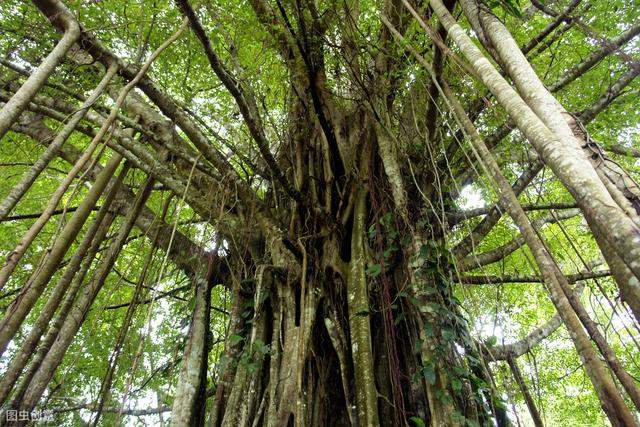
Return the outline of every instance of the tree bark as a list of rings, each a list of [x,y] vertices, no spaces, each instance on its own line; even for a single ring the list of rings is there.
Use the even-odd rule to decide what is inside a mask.
[[[34,95],[39,91],[55,68],[61,62],[68,51],[76,42],[80,36],[80,28],[74,17],[63,4],[59,4],[57,13],[49,18],[64,31],[61,39],[32,75],[25,82],[18,91],[3,107],[0,111],[0,139],[3,137],[26,107]]]
[[[269,80],[247,75],[234,40],[217,21],[217,9],[209,5],[209,17],[186,0],[176,0],[185,18],[180,29],[139,68],[108,50],[91,31],[81,29],[79,48],[95,60],[83,69],[114,67],[127,84],[123,90],[109,90],[116,102],[107,119],[90,110],[75,130],[109,146],[149,180],[136,199],[125,185],[102,204],[129,207],[117,236],[104,239],[115,212],[108,210],[99,226],[91,226],[78,246],[89,251],[86,257],[73,255],[45,307],[30,331],[9,371],[23,372],[7,406],[27,410],[69,391],[70,383],[56,384],[55,375],[89,312],[102,300],[102,288],[126,297],[105,308],[123,317],[103,375],[97,403],[73,405],[95,413],[92,424],[105,423],[112,409],[116,425],[128,413],[126,406],[146,355],[145,339],[139,340],[129,375],[122,386],[118,356],[126,348],[139,306],[193,287],[194,301],[185,349],[171,343],[173,359],[166,364],[177,378],[177,387],[168,387],[174,425],[203,425],[207,405],[210,426],[353,425],[506,425],[510,423],[489,369],[490,353],[476,347],[455,292],[456,278],[462,267],[474,269],[476,257],[491,263],[527,243],[539,267],[499,279],[544,281],[561,320],[566,326],[607,415],[615,426],[635,423],[605,363],[625,382],[627,377],[567,283],[606,273],[563,275],[518,202],[516,193],[524,190],[548,161],[558,174],[572,150],[562,147],[555,132],[478,56],[471,66],[446,46],[441,37],[451,36],[469,57],[471,41],[463,39],[440,0],[432,3],[442,22],[439,32],[427,30],[437,52],[434,69],[426,63],[431,79],[425,86],[420,69],[392,40],[413,33],[409,2],[384,2],[377,46],[369,47],[369,35],[361,33],[359,3],[346,1],[344,17],[310,2],[249,1],[268,51],[287,76],[277,90],[276,116],[269,96],[252,92]],[[189,25],[197,41],[198,63],[207,62],[239,114],[224,118],[226,142],[200,115],[210,107],[173,99],[173,81],[155,82],[145,74],[156,57]],[[542,154],[511,188],[489,152],[514,126],[506,123],[484,145],[447,83],[470,92],[469,82],[447,60],[490,85],[500,101]],[[156,244],[166,250],[159,278],[170,261],[190,283],[146,298],[142,273],[131,296],[114,288],[108,274],[119,256],[134,224],[154,239],[147,260],[153,259]],[[458,193],[455,184],[485,183],[483,174],[463,172],[476,166],[464,144],[445,145],[459,135],[469,134],[485,174],[496,187],[500,201],[461,246],[452,251],[450,244],[460,233],[447,219]],[[210,289],[221,283],[232,292],[224,356],[208,369]],[[30,122],[28,113],[12,128],[40,139],[49,134],[43,120],[63,121],[77,110],[74,104],[37,94],[27,107],[46,119]],[[504,247],[482,254],[468,255],[497,223],[503,210],[508,210],[523,234]],[[171,227],[144,205],[154,179],[170,192],[165,213],[176,194],[182,198]],[[576,175],[577,160],[561,177],[583,209],[586,202],[578,198],[609,193],[610,189],[580,180],[602,177],[588,171]],[[178,230],[184,224],[183,202],[193,209],[195,226],[212,230],[224,249],[205,250]],[[624,267],[633,253],[621,230],[616,241],[594,225]],[[58,0],[36,0],[37,7],[52,20],[64,7]],[[85,287],[83,281],[103,241],[112,240]],[[74,164],[82,155],[69,143],[57,153]],[[89,183],[104,167],[86,162],[80,169]],[[402,101],[423,109],[420,115],[399,112]],[[159,370],[155,368],[142,387],[156,388]],[[558,321],[535,332],[531,343],[551,332]],[[493,276],[463,276],[459,281],[485,282]],[[471,16],[472,25],[486,41],[479,16]],[[27,351],[42,341],[27,370]],[[556,31],[548,26],[529,49]],[[140,133],[136,140],[118,129],[122,125]],[[484,100],[469,104],[477,117]],[[347,58],[328,56],[344,46]],[[207,76],[189,69],[184,79]],[[451,117],[458,118],[462,132],[451,128]],[[604,214],[609,198],[592,211]],[[210,377],[216,389],[208,394],[204,388]],[[573,0],[565,16],[580,2]],[[519,157],[506,159],[524,165]],[[158,403],[157,413],[169,407]],[[77,98],[66,86],[64,94]]]
[[[193,287],[195,291],[195,305],[189,331],[188,340],[185,347],[179,379],[172,408],[172,413],[171,425],[177,427],[199,425],[204,425],[204,412],[206,400],[204,393],[206,386],[207,363],[208,355],[208,337],[210,306],[210,285],[207,277],[197,276],[193,278]]]
[[[539,412],[524,380],[517,364],[517,361],[512,358],[508,358],[507,361],[512,372],[513,376],[517,383],[523,396],[534,424],[537,427],[542,427],[544,426]]]
[[[359,190],[355,200],[354,213],[354,224],[352,233],[351,252],[347,290],[349,321],[352,354],[354,365],[357,422],[361,425],[374,426],[379,424],[378,418],[377,393],[374,377],[371,337],[371,331],[369,321],[370,312],[367,282],[365,274],[366,262],[363,238],[365,230],[367,190],[363,188]]]

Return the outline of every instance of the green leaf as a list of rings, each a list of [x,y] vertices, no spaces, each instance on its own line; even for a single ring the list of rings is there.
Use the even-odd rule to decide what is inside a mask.
[[[264,356],[270,352],[270,346],[262,341],[260,340],[256,340],[254,344],[254,347],[258,353]]]
[[[430,323],[426,323],[425,321],[424,326],[424,331],[426,336],[429,337],[433,336],[434,332],[433,325]]]
[[[445,341],[453,341],[455,337],[455,335],[454,331],[450,328],[447,327],[442,329],[442,336]]]
[[[459,379],[455,378],[454,377],[451,381],[452,389],[457,392],[460,392],[462,388],[462,383]]]
[[[428,384],[432,385],[435,384],[436,380],[436,373],[433,365],[431,364],[427,364],[422,368],[422,372],[424,377]]]
[[[488,347],[492,347],[496,345],[497,341],[497,337],[496,336],[492,336],[486,339],[485,343]]]
[[[413,422],[416,426],[422,427],[426,427],[425,421],[420,418],[421,417],[414,416],[408,419]]]
[[[233,345],[238,343],[244,340],[245,338],[240,335],[235,334],[231,336],[230,335],[229,342],[232,346]]]
[[[380,264],[372,264],[367,267],[365,271],[365,274],[370,277],[374,278],[378,276],[381,272],[382,268]]]
[[[398,250],[398,247],[394,245],[392,245],[386,249],[383,254],[384,258],[387,258]]]

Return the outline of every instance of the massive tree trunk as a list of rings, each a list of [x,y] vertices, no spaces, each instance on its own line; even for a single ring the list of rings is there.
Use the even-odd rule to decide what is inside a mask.
[[[406,0],[383,2],[378,33],[379,52],[363,59],[357,26],[340,26],[333,15],[320,16],[313,2],[288,3],[251,0],[252,11],[281,60],[286,81],[280,114],[282,134],[264,124],[269,112],[245,76],[233,45],[228,59],[221,60],[218,42],[188,0],[175,1],[184,19],[138,69],[110,51],[57,0],[34,0],[35,5],[61,30],[70,18],[80,31],[78,48],[96,61],[87,67],[107,73],[93,94],[49,146],[38,166],[42,170],[56,153],[73,167],[41,216],[0,273],[0,284],[5,284],[79,172],[92,183],[87,195],[3,318],[0,347],[3,352],[25,326],[26,318],[43,294],[50,298],[12,359],[0,385],[0,400],[12,409],[32,411],[51,393],[50,383],[103,288],[135,225],[152,241],[151,250],[135,288],[100,385],[94,425],[116,411],[118,422],[125,411],[111,392],[123,346],[143,297],[151,257],[158,246],[166,255],[154,286],[161,283],[168,258],[186,274],[191,292],[189,321],[170,402],[172,425],[248,426],[319,425],[510,425],[485,356],[508,360],[537,425],[543,423],[514,358],[524,353],[482,349],[473,338],[453,287],[464,281],[459,274],[496,262],[527,245],[558,314],[538,335],[547,336],[561,324],[565,324],[602,407],[613,425],[638,425],[625,397],[640,408],[640,396],[635,382],[569,284],[575,280],[601,278],[594,272],[572,279],[564,274],[539,229],[584,214],[628,304],[638,316],[637,278],[640,274],[640,237],[634,205],[637,187],[628,195],[584,153],[564,109],[546,89],[501,22],[470,0],[463,4],[472,28],[516,84],[512,87],[451,15],[456,3],[434,0],[423,15]],[[230,95],[248,135],[243,156],[165,91],[147,75],[159,55],[181,36],[188,25],[214,77]],[[467,113],[444,75],[451,62],[484,83],[512,120],[497,133],[503,137],[515,125],[533,145],[538,157],[511,187],[491,151],[498,143],[486,144],[473,124],[483,107]],[[453,246],[452,206],[460,189],[454,188],[467,171],[452,171],[448,157],[468,149],[462,142],[448,140],[458,134],[470,140],[474,158],[456,158],[492,183],[499,200],[482,222]],[[562,207],[577,207],[531,220],[517,198],[546,164],[576,201]],[[225,345],[214,375],[210,364],[212,291],[223,285],[231,296]],[[207,252],[177,230],[184,203],[215,230],[216,249]],[[52,121],[75,107],[34,93],[23,103],[21,89],[7,95],[6,110],[15,111],[11,99]],[[498,222],[504,208],[522,234],[496,249],[477,254],[475,247]],[[174,225],[164,224],[168,203],[159,221],[148,204],[156,181],[178,198]],[[76,249],[88,255],[75,253],[51,292],[44,292],[106,188],[104,202]],[[86,111],[115,72],[127,83],[116,82],[108,91],[116,98],[107,115]],[[350,63],[336,65],[327,60],[331,25],[345,44]],[[12,129],[43,141],[53,133],[42,120],[27,120],[14,125]],[[410,26],[427,31],[434,52],[431,64],[412,45]],[[117,214],[125,217],[84,287],[83,281]],[[30,173],[0,208],[0,217],[7,215],[38,174]],[[85,152],[61,145],[73,131],[92,138]],[[124,182],[129,168],[142,170],[146,178],[134,200],[131,182]],[[107,164],[87,163],[100,142],[115,152]],[[328,69],[343,66],[352,84],[340,89]],[[21,114],[0,112],[0,136]],[[357,24],[360,8],[345,1],[346,14]],[[553,31],[557,23],[526,46],[527,52]],[[446,46],[447,34],[460,49],[463,59]],[[422,19],[438,17],[436,32]],[[123,158],[127,160],[118,178],[111,179]],[[131,127],[137,138],[117,126]],[[133,362],[138,364],[143,338]],[[577,7],[574,1],[561,18]]]

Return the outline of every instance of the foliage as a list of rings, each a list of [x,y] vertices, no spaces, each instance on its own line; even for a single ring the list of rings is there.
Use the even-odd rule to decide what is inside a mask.
[[[464,356],[479,342],[490,348],[521,339],[552,316],[555,311],[542,284],[461,285],[460,275],[536,275],[529,249],[524,245],[499,261],[467,273],[459,272],[452,251],[482,218],[474,217],[461,222],[445,234],[433,229],[443,213],[492,206],[497,199],[486,178],[481,178],[459,189],[455,180],[438,194],[463,193],[454,201],[429,201],[432,208],[414,214],[417,228],[428,229],[433,237],[422,245],[418,256],[427,294],[438,296],[426,308],[439,316],[440,324],[425,326],[426,334],[442,337],[441,358],[452,345]],[[146,284],[159,299],[139,305],[120,357],[119,373],[112,387],[113,401],[127,402],[133,407],[157,407],[171,404],[193,309],[190,277],[171,261],[160,278],[165,253],[163,249],[155,252]],[[155,62],[148,75],[165,91],[199,117],[211,143],[230,157],[233,167],[263,201],[274,197],[270,180],[234,152],[255,160],[258,151],[230,93],[219,83],[193,34],[187,34]],[[258,97],[267,136],[275,153],[291,133],[289,73],[293,73],[275,50],[273,39],[245,1],[208,2],[200,12],[216,53]],[[122,323],[136,283],[150,249],[150,238],[135,228],[53,381],[56,392],[48,404],[62,408],[95,401]],[[606,421],[566,331],[562,328],[518,361],[547,425],[602,425]],[[86,27],[125,61],[135,63],[138,49],[146,56],[178,27],[182,15],[172,2],[152,0],[133,2],[126,0],[85,2],[79,0],[66,2]],[[32,70],[59,37],[31,3],[15,0],[4,0],[0,6],[0,56]],[[610,343],[633,377],[640,378],[640,367],[633,345],[640,335],[617,298],[617,288],[610,277],[588,282],[582,298],[591,314],[604,328]],[[369,218],[366,230],[370,249],[365,275],[372,288],[380,289],[409,249],[413,231],[398,225],[400,213],[385,205]],[[584,270],[583,263],[599,259],[599,250],[583,219],[579,216],[557,223],[539,227],[562,270],[570,274]],[[635,80],[616,101],[587,127],[592,136],[606,147],[617,145],[639,148],[640,109],[635,101],[640,85]],[[486,404],[504,405],[509,416],[528,422],[526,404],[504,361],[491,364],[496,384],[489,384],[475,373],[481,361],[462,370],[450,369],[447,374],[455,396],[460,397],[468,383],[476,390],[496,389],[499,398]],[[598,43],[574,27],[542,52],[530,56],[537,72],[549,86],[596,47]],[[618,56],[611,55],[556,95],[568,111],[578,112],[592,105],[628,68]],[[221,238],[217,222],[203,217],[176,196],[165,220],[200,247],[244,254],[254,248],[236,247],[236,241]],[[18,181],[23,171],[37,159],[44,149],[22,133],[10,132],[0,143],[0,196],[4,196]],[[581,18],[606,38],[613,38],[638,20],[638,7],[634,2],[597,0],[578,7]],[[211,344],[208,375],[212,389],[223,374],[225,344],[233,302],[230,287],[214,286],[211,297]],[[325,36],[327,49],[322,54],[328,73],[328,88],[342,104],[351,106],[352,87],[369,83],[353,81],[342,46],[339,24],[334,22]],[[68,213],[48,222],[0,297],[0,307],[3,311],[34,270],[62,224],[70,218]],[[487,7],[502,9],[509,28],[522,46],[549,23],[551,18],[513,0],[487,1]],[[15,210],[14,215],[40,212],[70,166],[58,158],[50,164]],[[422,111],[426,100],[427,84],[412,85],[427,76],[397,47],[394,59],[411,64],[396,77],[398,97]],[[379,1],[360,1],[358,52],[370,50],[361,65],[372,63],[380,47],[372,35],[380,33]],[[520,196],[522,204],[571,203],[570,194],[545,169]],[[508,180],[513,181],[528,165],[528,147],[516,131],[496,147],[497,158]],[[98,78],[88,65],[65,62],[50,80],[81,94],[89,92]],[[272,353],[271,343],[238,334],[229,335],[226,346],[253,344],[232,362],[256,372]],[[506,215],[474,249],[477,254],[501,247],[518,235],[518,229]],[[0,223],[0,254],[7,256],[34,220],[30,218]],[[441,153],[445,140],[452,140],[454,120],[445,111],[439,140],[443,146],[431,147],[420,138],[407,137],[406,157],[431,149]],[[470,102],[482,91],[448,64],[452,85],[463,102]],[[477,127],[487,133],[504,122],[504,112],[492,106],[477,119]],[[396,327],[406,320],[398,307],[420,303],[404,287],[392,296]],[[461,174],[473,166],[464,160],[471,152],[462,149],[441,174]],[[432,59],[428,37],[415,24],[407,29],[408,38]],[[84,199],[88,185],[79,181],[62,202],[72,208]],[[74,425],[90,419],[90,411],[56,414],[58,424]],[[158,214],[171,191],[163,187],[152,194],[146,206]],[[637,158],[615,155],[615,160],[638,178],[640,171]],[[435,365],[426,364],[419,373],[430,385],[437,382]],[[146,178],[141,171],[128,175],[125,184],[138,189]],[[86,137],[75,133],[65,145],[81,150],[87,145]],[[378,300],[354,315],[365,318],[383,308]],[[253,225],[231,218],[239,236],[247,234]],[[48,298],[44,294],[26,321],[31,325]],[[318,0],[318,9],[329,15],[336,2]],[[245,320],[251,323],[255,310],[251,303],[242,307]],[[640,49],[636,39],[623,52],[637,56]],[[14,351],[25,338],[25,330],[16,337],[9,351]],[[47,86],[42,93],[55,98],[61,94]],[[426,425],[419,416],[410,416],[411,425]],[[148,416],[151,424],[166,418],[166,414]],[[255,271],[236,271],[240,278],[252,277]],[[115,421],[115,413],[104,414],[105,425]],[[1,68],[0,82],[11,76],[20,79]],[[61,125],[48,118],[43,121],[55,130]],[[559,1],[553,6],[560,11],[569,2]],[[79,235],[71,249],[72,254],[83,235]],[[283,219],[290,207],[282,203]],[[533,220],[545,213],[529,212]],[[127,417],[128,422],[141,423],[135,417]],[[122,221],[118,218],[109,237]]]

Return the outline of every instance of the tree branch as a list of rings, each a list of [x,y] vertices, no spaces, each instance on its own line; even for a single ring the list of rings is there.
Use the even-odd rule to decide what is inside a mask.
[[[524,245],[525,241],[523,235],[519,235],[507,243],[496,248],[477,254],[471,254],[466,257],[459,260],[457,265],[458,271],[466,271],[499,261],[512,253]],[[580,215],[581,211],[578,209],[571,209],[555,214],[549,213],[531,222],[533,227],[537,229],[546,224],[551,224],[559,221],[564,220]]]
[[[496,284],[517,283],[542,283],[543,281],[542,277],[538,275],[503,275],[499,276],[495,275],[470,275],[466,276],[461,276],[453,279],[458,283],[472,285]],[[578,281],[612,276],[610,270],[602,270],[604,271],[588,272],[584,272],[566,275],[568,281],[571,283]]]

